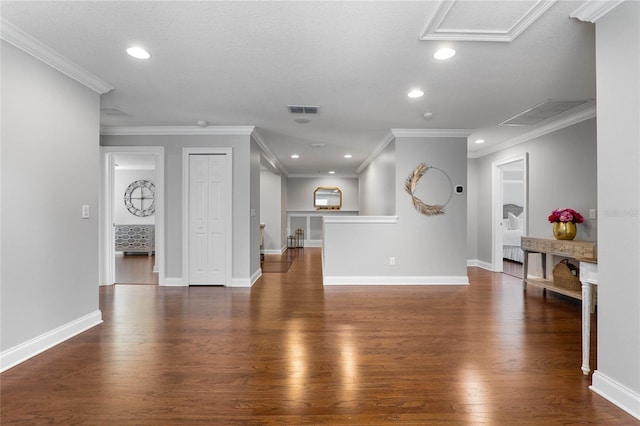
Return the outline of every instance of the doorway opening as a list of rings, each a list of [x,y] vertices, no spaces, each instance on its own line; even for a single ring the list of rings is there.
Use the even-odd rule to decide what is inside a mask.
[[[101,223],[101,282],[107,285],[116,284],[135,284],[164,285],[163,262],[163,205],[162,201],[163,177],[163,149],[154,147],[103,147],[103,219]]]
[[[528,154],[493,163],[493,263],[494,271],[506,273],[522,279],[523,269],[524,253],[521,248],[521,237],[528,235],[528,186],[527,182],[528,170]]]

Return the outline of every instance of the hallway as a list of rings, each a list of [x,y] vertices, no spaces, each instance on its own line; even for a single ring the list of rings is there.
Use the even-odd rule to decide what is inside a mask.
[[[322,287],[320,248],[302,249],[287,273],[267,273],[251,288],[195,287],[187,288],[121,285],[99,288],[104,323],[2,374],[2,424],[223,424],[355,424],[558,425],[562,424],[635,425],[639,422],[588,389],[592,378],[581,374],[580,302],[530,288],[525,295],[514,277],[469,267],[470,286],[362,286]]]

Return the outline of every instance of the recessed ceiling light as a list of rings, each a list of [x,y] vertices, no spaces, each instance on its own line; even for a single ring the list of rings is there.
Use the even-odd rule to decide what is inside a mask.
[[[425,112],[423,115],[423,117],[428,119],[429,118],[433,117],[433,113],[431,112]]]
[[[479,139],[475,141],[476,144],[480,144],[485,143],[485,140],[483,139]]]
[[[306,124],[310,122],[311,120],[307,118],[298,118],[294,119],[295,122],[301,124]]]
[[[456,54],[456,50],[449,48],[443,48],[439,50],[432,56],[436,59],[441,60],[443,60],[450,59],[452,57]]]
[[[420,97],[424,95],[424,92],[418,89],[413,89],[408,93],[408,97],[412,98],[416,98]]]
[[[350,159],[348,158],[352,158],[352,155],[350,154],[345,154],[344,157],[345,158]]]
[[[293,159],[297,159],[301,157],[297,154],[292,154],[291,157]]]
[[[337,172],[333,171],[329,171],[328,173],[333,175],[334,174]]]
[[[131,47],[126,50],[126,52],[131,56],[140,59],[147,59],[151,56],[149,52],[148,52],[144,49],[140,47]]]

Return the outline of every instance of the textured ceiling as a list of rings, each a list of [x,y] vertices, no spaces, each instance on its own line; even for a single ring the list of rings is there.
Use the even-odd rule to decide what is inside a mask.
[[[321,2],[317,1],[233,1],[97,1],[2,1],[0,8],[4,19],[114,87],[100,99],[102,107],[120,107],[128,116],[102,115],[102,126],[195,126],[200,119],[214,126],[256,126],[256,131],[287,173],[310,175],[335,170],[341,175],[351,175],[385,138],[390,129],[472,129],[468,150],[473,156],[519,136],[532,128],[500,128],[497,124],[548,99],[595,99],[594,26],[568,17],[582,2],[557,1],[523,28],[511,42],[444,40],[419,40],[436,16],[443,19],[434,27],[457,33],[507,32],[534,7],[548,6],[544,1],[455,1],[445,15],[440,1]],[[286,106],[292,104],[321,106],[308,124],[297,124]],[[131,59],[124,50],[135,43],[143,46],[153,54],[149,61]],[[458,54],[448,61],[436,61],[431,54],[444,45],[456,48]],[[406,97],[408,90],[419,86],[426,96],[416,99]],[[478,137],[487,140],[482,147],[473,143]],[[433,112],[432,118],[424,119],[424,112]],[[293,152],[302,156],[296,160],[289,158]],[[312,148],[311,144],[325,144],[325,148]],[[342,158],[349,151],[351,159]]]

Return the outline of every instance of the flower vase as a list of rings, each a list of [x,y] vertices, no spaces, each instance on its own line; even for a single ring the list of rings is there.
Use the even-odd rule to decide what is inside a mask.
[[[577,227],[575,223],[571,222],[553,222],[553,233],[555,238],[559,240],[572,240],[575,238],[577,231]]]

